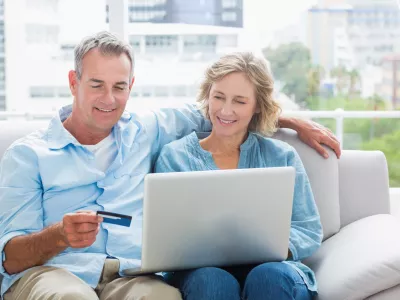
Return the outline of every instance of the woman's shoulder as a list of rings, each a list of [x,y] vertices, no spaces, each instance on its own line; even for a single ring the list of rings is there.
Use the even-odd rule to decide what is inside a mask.
[[[163,152],[173,152],[178,153],[185,149],[187,146],[193,143],[193,139],[195,138],[195,132],[192,133],[177,140],[175,140],[163,146],[162,151]]]

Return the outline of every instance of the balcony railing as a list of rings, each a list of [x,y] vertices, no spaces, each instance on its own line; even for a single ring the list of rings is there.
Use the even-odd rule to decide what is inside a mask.
[[[342,146],[343,145],[344,127],[344,119],[383,119],[387,118],[394,119],[400,119],[400,111],[345,111],[342,109],[337,109],[333,111],[284,111],[283,114],[285,116],[314,119],[319,118],[334,119],[336,122],[336,128],[335,133]],[[52,111],[38,113],[38,112],[7,111],[5,112],[0,112],[0,120],[24,119],[24,120],[47,119],[53,117],[56,112]],[[400,203],[400,188],[391,188],[390,191],[392,202]]]
[[[342,146],[343,142],[344,129],[343,125],[345,119],[383,119],[387,118],[392,119],[400,119],[400,111],[346,111],[342,109],[338,109],[331,111],[284,111],[282,115],[286,116],[304,118],[308,118],[312,119],[319,118],[335,119],[336,123],[336,128],[335,133]],[[0,112],[0,119],[13,119],[13,118],[29,120],[38,119],[49,119],[54,116],[56,112],[52,111],[44,112],[32,112],[12,111]]]

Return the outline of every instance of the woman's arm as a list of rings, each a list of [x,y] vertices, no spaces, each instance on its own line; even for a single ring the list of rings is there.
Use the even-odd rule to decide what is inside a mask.
[[[288,166],[293,166],[296,170],[295,186],[294,191],[292,215],[291,227],[289,245],[289,249],[293,260],[300,260],[310,256],[320,247],[322,241],[323,233],[322,227],[318,210],[314,199],[309,180],[301,160],[295,149],[291,147],[291,151],[288,152],[287,163]]]

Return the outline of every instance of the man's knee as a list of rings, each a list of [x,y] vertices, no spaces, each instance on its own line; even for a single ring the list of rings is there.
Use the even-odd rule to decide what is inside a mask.
[[[13,285],[10,291],[11,298],[16,300],[29,299],[35,300],[38,299],[42,300],[59,299],[67,300],[72,299],[80,299],[99,300],[93,289],[83,281],[65,269],[45,266],[31,268],[18,282]]]
[[[54,294],[49,297],[44,299],[48,300],[46,299],[71,300],[97,300],[99,299],[93,291],[83,290],[72,290],[73,288],[72,286],[71,290],[67,291],[63,291],[52,293]]]

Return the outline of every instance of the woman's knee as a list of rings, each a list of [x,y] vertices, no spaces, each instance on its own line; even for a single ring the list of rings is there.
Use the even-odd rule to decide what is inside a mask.
[[[185,272],[174,275],[179,277],[177,282],[184,299],[205,299],[209,300],[218,299],[240,299],[240,286],[236,279],[229,273],[223,269],[211,267],[207,267]]]
[[[312,299],[302,278],[293,267],[287,264],[275,262],[273,263],[268,263],[257,266],[247,275],[243,293],[245,298],[252,299]]]
[[[267,283],[272,284],[277,284],[279,285],[285,283],[293,285],[297,283],[303,283],[302,279],[295,269],[289,265],[284,263],[278,262],[274,262],[270,263],[265,263],[258,266],[251,270],[247,277],[246,282],[255,282],[259,284],[263,284]]]

